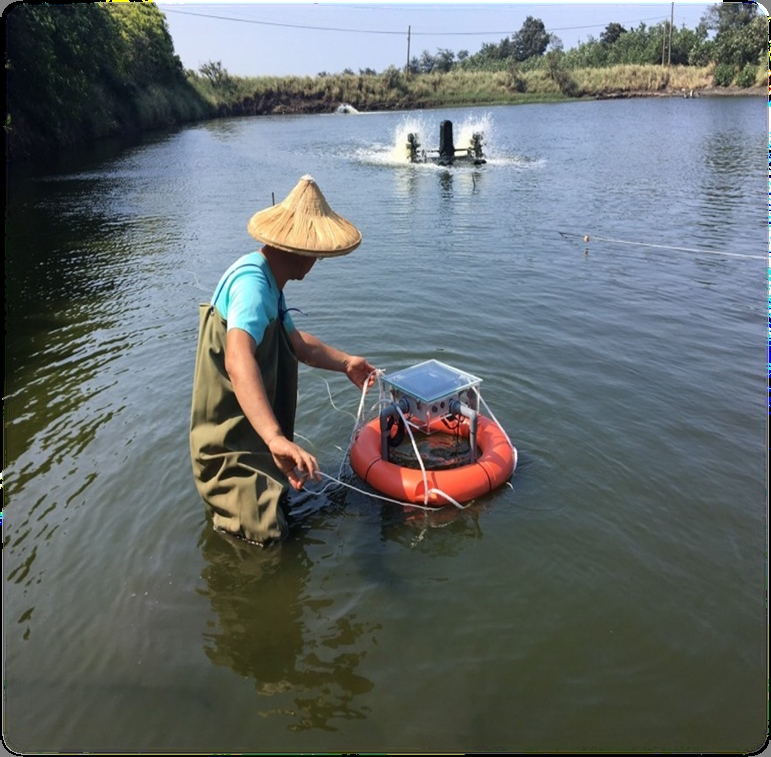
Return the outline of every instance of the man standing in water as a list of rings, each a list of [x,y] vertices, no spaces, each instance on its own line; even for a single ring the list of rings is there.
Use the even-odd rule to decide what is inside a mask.
[[[361,389],[375,370],[365,358],[349,355],[294,327],[282,290],[289,280],[302,280],[318,259],[348,254],[361,244],[361,233],[354,225],[331,209],[312,177],[305,175],[282,203],[257,212],[248,223],[248,232],[266,246],[239,259],[224,273],[209,304],[200,305],[199,335],[192,401],[190,443],[195,485],[212,514],[214,528],[262,545],[283,540],[287,533],[287,485],[300,490],[308,478],[321,479],[316,459],[293,441],[297,393],[297,362],[344,373]]]

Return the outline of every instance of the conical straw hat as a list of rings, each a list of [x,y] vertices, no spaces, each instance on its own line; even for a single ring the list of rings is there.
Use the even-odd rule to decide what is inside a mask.
[[[347,254],[360,245],[362,237],[361,232],[346,219],[333,211],[313,178],[306,174],[281,203],[258,212],[250,219],[247,228],[249,233],[258,240],[274,248],[312,257],[329,257]]]

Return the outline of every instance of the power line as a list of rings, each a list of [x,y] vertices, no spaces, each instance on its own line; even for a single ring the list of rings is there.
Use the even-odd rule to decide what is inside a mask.
[[[404,36],[404,31],[396,31],[331,27],[277,22],[263,21],[233,17],[168,9],[164,8],[163,13],[175,13],[179,15],[192,16],[228,21],[260,25],[309,30],[339,32],[362,34],[375,34]],[[412,36],[480,36],[507,35],[512,34],[511,30],[503,31],[446,32],[411,32]],[[607,24],[602,23],[582,26],[563,27],[551,29],[552,32],[578,30],[596,28],[605,28]],[[627,22],[627,24],[636,23],[647,21],[664,20],[665,16],[656,16],[634,22]]]
[[[164,9],[163,13],[174,13],[181,15],[211,18],[221,20],[253,24],[290,28],[323,31],[347,32],[361,34],[378,34],[403,35],[404,31],[365,30],[345,28],[329,27],[323,27],[288,23],[272,22],[222,16],[213,14],[195,13],[168,9]]]

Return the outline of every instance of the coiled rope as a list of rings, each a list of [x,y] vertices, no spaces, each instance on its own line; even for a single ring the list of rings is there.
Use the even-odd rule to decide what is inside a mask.
[[[766,256],[737,253],[718,250],[701,249],[640,242],[592,235],[557,231],[563,238],[578,237],[585,243],[597,241],[623,245],[635,246],[692,253],[699,254],[710,254],[714,255],[754,259],[761,259],[765,260]]]

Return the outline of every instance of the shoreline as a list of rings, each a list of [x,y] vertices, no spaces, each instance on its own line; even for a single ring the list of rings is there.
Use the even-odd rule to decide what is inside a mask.
[[[721,87],[711,85],[706,87],[699,87],[688,90],[684,88],[667,88],[659,91],[641,90],[609,90],[604,92],[575,99],[614,99],[656,97],[669,97],[692,98],[697,99],[701,97],[725,97],[766,96],[766,90],[765,86],[758,86],[746,88],[740,88],[735,86]]]
[[[710,86],[689,89],[668,87],[660,90],[605,90],[572,98],[552,93],[533,92],[521,97],[514,97],[509,100],[494,100],[467,102],[447,102],[438,98],[430,102],[424,100],[388,102],[373,101],[365,105],[360,103],[353,106],[359,113],[401,110],[428,110],[455,107],[479,107],[509,105],[521,105],[547,102],[552,103],[599,100],[655,98],[671,98],[698,99],[704,97],[755,97],[766,96],[766,87],[760,86],[747,88]],[[351,105],[324,96],[306,97],[276,93],[248,99],[228,108],[221,108],[217,118],[252,116],[332,114],[342,105]]]

